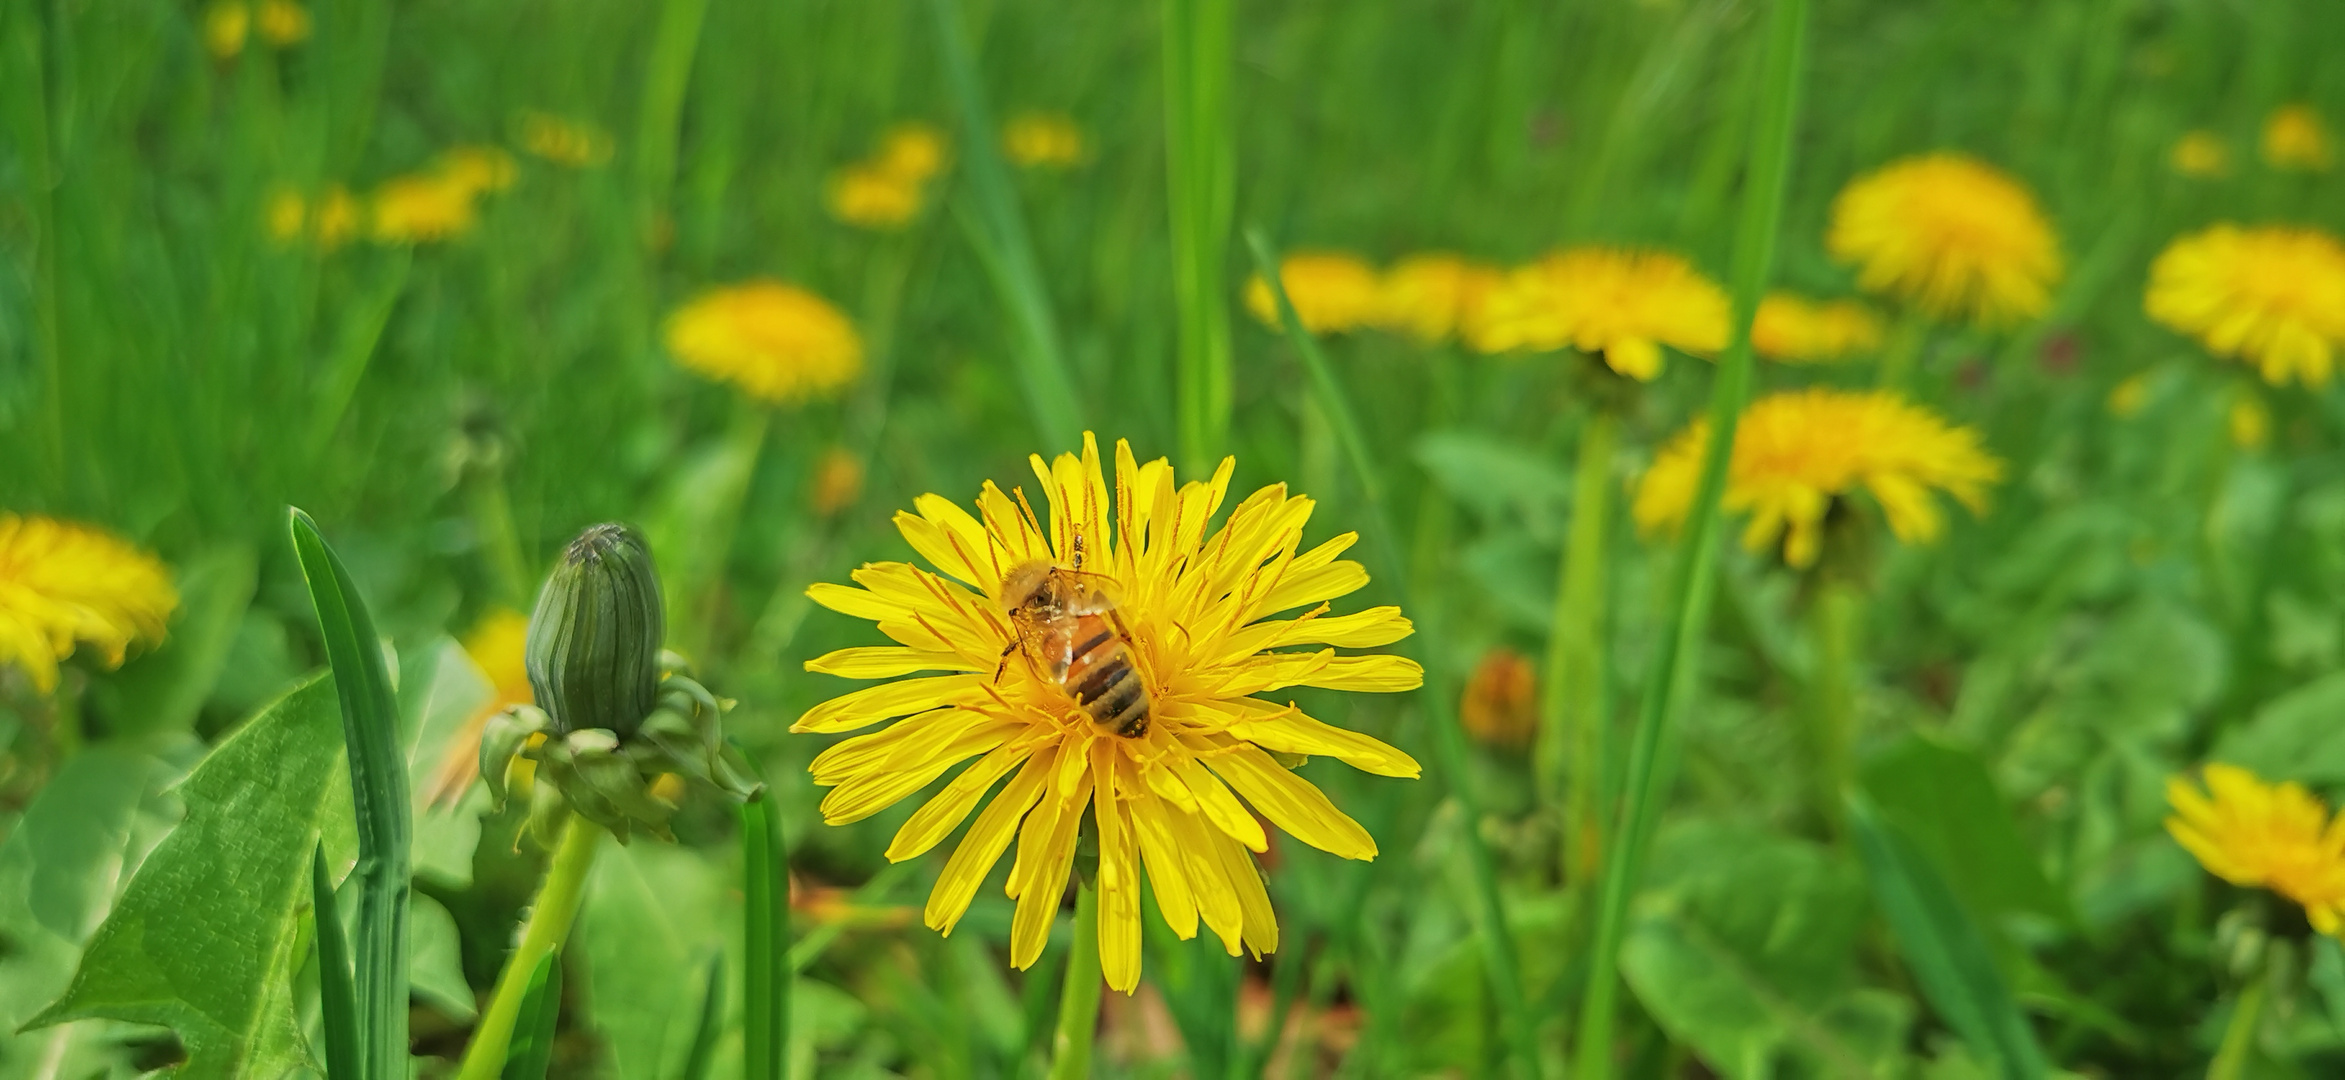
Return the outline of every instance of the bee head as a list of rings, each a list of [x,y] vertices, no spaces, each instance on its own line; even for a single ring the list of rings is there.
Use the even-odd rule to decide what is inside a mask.
[[[1054,566],[1048,560],[1031,560],[1012,568],[1004,577],[996,597],[1004,613],[1014,611],[1026,605],[1039,593],[1046,588]]]

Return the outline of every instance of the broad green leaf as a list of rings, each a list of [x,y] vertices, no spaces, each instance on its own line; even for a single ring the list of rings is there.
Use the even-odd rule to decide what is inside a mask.
[[[582,949],[594,1030],[604,1039],[617,1076],[666,1078],[681,1069],[695,1034],[697,1010],[707,957],[724,949],[726,928],[734,917],[724,894],[728,886],[703,856],[672,845],[640,842],[608,846],[593,868],[590,889],[573,945]]]
[[[462,736],[469,720],[492,699],[493,689],[458,643],[443,636],[411,657],[403,657],[402,712],[407,717],[409,788],[414,802],[412,853],[414,873],[458,890],[471,886],[472,864],[488,799],[485,789],[476,783],[454,806],[436,807],[424,803],[445,752]]]
[[[430,1002],[451,1018],[460,1022],[470,1021],[477,1013],[475,994],[464,978],[461,961],[459,932],[453,917],[437,900],[419,894],[414,897],[411,912],[412,947],[409,958],[410,985],[414,996]]]
[[[180,566],[175,580],[182,600],[164,643],[154,652],[125,667],[118,675],[94,682],[92,690],[111,734],[133,736],[189,730],[215,686],[253,598],[257,576],[257,559],[249,546],[220,547],[198,555]]]
[[[1416,461],[1445,493],[1487,521],[1516,520],[1534,536],[1553,543],[1560,539],[1566,510],[1572,496],[1573,480],[1561,457],[1553,457],[1533,447],[1506,442],[1479,433],[1464,431],[1431,431],[1419,437],[1413,449]]]
[[[1880,905],[1899,942],[1901,951],[1930,1002],[1978,1055],[1995,1059],[2005,1080],[2041,1080],[2049,1069],[2027,1020],[2020,1011],[1997,967],[1986,939],[1963,908],[1954,891],[1913,841],[1878,813],[1864,796],[1852,792],[1847,799],[1850,829]]]
[[[545,954],[530,977],[516,1023],[513,1040],[500,1076],[502,1080],[544,1080],[551,1055],[560,1011],[563,973],[562,952],[557,949]]]
[[[317,676],[222,741],[177,789],[187,808],[185,820],[148,857],[93,937],[65,994],[30,1022],[34,1027],[93,1016],[168,1026],[183,1040],[190,1056],[178,1075],[186,1080],[251,1076],[274,1077],[311,1064],[296,1024],[290,988],[292,973],[302,965],[299,913],[309,904],[310,855],[330,819],[351,814],[342,759],[338,699],[330,678]]]
[[[1907,737],[1865,763],[1859,780],[1881,812],[1905,831],[1946,874],[1969,909],[1981,918],[2023,911],[2058,919],[2068,918],[2068,905],[2043,871],[1983,762],[1967,751],[1917,735]]]
[[[2246,724],[2233,728],[2219,741],[2210,759],[2244,767],[2269,780],[2293,780],[2316,785],[2345,784],[2345,726],[2337,722],[2345,713],[2345,672],[2321,677],[2263,705]]]

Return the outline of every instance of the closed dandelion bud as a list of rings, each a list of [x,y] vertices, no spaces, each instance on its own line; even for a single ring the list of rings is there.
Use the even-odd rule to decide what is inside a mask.
[[[1538,720],[1535,672],[1527,659],[1506,648],[1493,648],[1478,662],[1462,695],[1459,708],[1460,722],[1475,739],[1497,749],[1518,749],[1528,746],[1536,737]]]
[[[659,658],[665,629],[661,593],[651,554],[639,533],[625,525],[608,523],[591,527],[570,543],[541,593],[527,633],[526,668],[537,705],[550,715],[555,733],[602,729],[623,739],[634,732],[655,706],[660,676]]]

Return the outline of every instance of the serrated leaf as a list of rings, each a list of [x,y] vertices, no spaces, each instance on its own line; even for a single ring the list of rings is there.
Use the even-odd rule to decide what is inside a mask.
[[[457,1022],[470,1022],[477,1014],[476,998],[462,971],[459,931],[453,917],[438,900],[419,894],[414,897],[410,911],[411,949],[409,957],[410,986],[414,996],[430,1002]]]
[[[2338,716],[2345,715],[2345,672],[2322,677],[2269,701],[2246,723],[2226,732],[2209,759],[2237,765],[2271,781],[2292,780],[2318,785],[2345,783],[2345,726],[2337,723]]]
[[[1944,872],[1968,908],[1980,918],[2023,911],[2061,920],[2071,917],[2067,903],[2042,870],[1983,762],[1970,752],[1917,735],[1907,737],[1868,761],[1861,771],[1861,784],[1878,808],[1908,834]]]
[[[608,846],[595,864],[575,946],[582,948],[593,1027],[606,1043],[616,1074],[631,1077],[671,1077],[681,1068],[694,1037],[705,958],[723,948],[725,928],[729,922],[723,884],[705,859],[673,846],[643,842]]]
[[[133,843],[133,824],[150,787],[160,783],[161,763],[140,755],[102,747],[75,754],[49,782],[0,844],[0,942],[0,1041],[66,989],[82,947],[110,905]]]
[[[190,1056],[177,1075],[185,1080],[254,1076],[274,1077],[312,1064],[295,1021],[289,984],[298,966],[299,914],[309,903],[310,856],[328,819],[351,813],[343,774],[339,703],[330,677],[314,677],[222,741],[177,789],[187,808],[185,820],[148,857],[93,937],[64,995],[33,1019],[30,1027],[98,1017],[165,1026],[177,1032]]]

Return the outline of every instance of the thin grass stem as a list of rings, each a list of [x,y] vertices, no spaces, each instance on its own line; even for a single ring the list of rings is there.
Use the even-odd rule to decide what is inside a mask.
[[[1558,586],[1542,674],[1545,680],[1543,710],[1545,722],[1539,776],[1547,802],[1561,811],[1563,880],[1576,895],[1597,869],[1600,808],[1608,723],[1601,709],[1606,671],[1604,628],[1613,488],[1611,467],[1617,441],[1617,417],[1601,405],[1590,412],[1580,432],[1573,490],[1573,517],[1558,569]]]
[[[781,1080],[789,1039],[789,996],[793,976],[788,957],[789,933],[787,864],[777,798],[769,788],[756,799],[739,807],[745,882],[744,939],[744,1077],[748,1080]]]
[[[1167,176],[1174,291],[1177,319],[1176,418],[1182,469],[1206,474],[1224,451],[1229,435],[1234,385],[1227,262],[1234,208],[1235,160],[1231,115],[1233,0],[1163,0],[1162,20]]]
[[[312,894],[316,952],[319,968],[319,999],[327,1080],[360,1080],[356,1006],[347,944],[321,842],[313,851]]]

